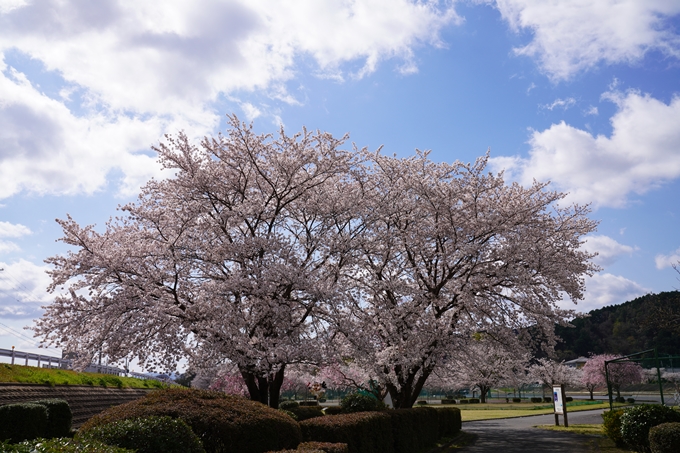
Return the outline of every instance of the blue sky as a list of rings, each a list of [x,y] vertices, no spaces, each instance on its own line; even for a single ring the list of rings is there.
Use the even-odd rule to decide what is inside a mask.
[[[162,177],[151,149],[164,135],[182,130],[195,139],[218,132],[231,112],[263,132],[275,132],[282,123],[290,134],[304,127],[344,135],[359,146],[405,156],[417,149],[431,149],[436,161],[472,161],[490,149],[492,169],[526,185],[535,178],[569,194],[568,201],[591,204],[600,227],[583,247],[601,254],[595,259],[604,270],[588,280],[586,296],[576,308],[583,311],[624,302],[645,293],[672,290],[680,286],[672,266],[680,257],[680,0],[499,0],[495,1],[325,0],[232,0],[168,1],[0,0],[0,269],[0,347],[37,351],[30,329],[25,330],[50,302],[43,259],[68,250],[56,241],[62,234],[54,220],[71,214],[79,223],[103,225],[120,204],[133,200],[143,182],[153,176]]]

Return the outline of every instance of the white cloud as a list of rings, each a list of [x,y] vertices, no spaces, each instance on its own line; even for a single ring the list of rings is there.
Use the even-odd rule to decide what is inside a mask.
[[[607,236],[601,235],[592,235],[587,237],[583,248],[591,253],[599,253],[593,260],[595,263],[601,266],[607,266],[617,261],[620,256],[625,255],[630,255],[639,248],[622,244]]]
[[[287,93],[285,83],[296,76],[298,62],[308,58],[315,63],[319,72],[343,77],[351,65],[350,77],[362,77],[374,71],[379,63],[390,58],[400,61],[399,72],[415,72],[414,49],[422,45],[442,46],[438,35],[444,27],[461,22],[450,1],[362,0],[347,2],[327,0],[199,0],[195,1],[109,0],[86,2],[79,0],[36,0],[24,3],[13,1],[0,11],[0,97],[0,142],[0,199],[24,190],[39,193],[68,194],[101,190],[110,171],[118,170],[123,173],[122,192],[134,193],[139,183],[157,172],[154,159],[143,153],[164,134],[184,127],[199,136],[211,132],[221,119],[213,103],[244,90],[263,90],[274,99],[294,104],[299,102]],[[52,98],[40,92],[30,77],[7,65],[9,50],[43,64],[47,74],[64,84]],[[245,109],[247,117],[254,118],[263,113],[250,104]]]
[[[40,306],[52,301],[52,296],[45,291],[51,280],[46,273],[48,266],[40,266],[21,258],[19,261],[11,263],[0,262],[0,283],[0,318],[34,318],[42,313]]]
[[[8,237],[17,238],[22,236],[31,234],[31,230],[27,227],[23,225],[19,224],[13,224],[9,222],[0,221],[0,237]]]
[[[587,312],[607,306],[620,304],[650,292],[650,290],[633,281],[621,276],[615,275],[608,273],[599,273],[586,278],[586,292],[583,300],[578,302],[576,309],[580,312]],[[564,301],[561,305],[566,308],[574,309],[573,303]]]
[[[598,115],[599,113],[598,108],[595,106],[590,106],[587,111],[584,112],[585,115]]]
[[[680,176],[680,121],[680,97],[674,97],[669,104],[637,92],[609,93],[604,96],[617,104],[618,112],[610,119],[613,130],[611,136],[595,135],[562,122],[542,131],[534,131],[529,141],[531,148],[527,159],[516,156],[491,159],[491,165],[497,170],[506,169],[509,177],[529,185],[533,179],[552,182],[553,188],[570,193],[566,201],[592,203],[596,206],[622,207],[626,205],[630,193],[642,194]]]
[[[579,71],[591,68],[602,62],[609,64],[623,63],[628,64],[639,61],[648,50],[657,50],[676,58],[680,57],[680,38],[665,20],[680,13],[680,2],[668,0],[496,0],[495,5],[514,31],[529,30],[534,34],[529,45],[515,49],[516,54],[538,58],[541,66],[551,78],[557,80],[569,78]]]
[[[20,251],[21,250],[19,246],[13,242],[0,240],[0,255],[5,254],[16,252]]]
[[[680,262],[680,247],[673,252],[669,255],[659,254],[655,257],[655,261],[657,269],[662,269],[670,267],[674,265],[678,265]]]
[[[542,105],[542,108],[547,109],[551,111],[558,107],[564,110],[566,110],[576,104],[576,100],[570,97],[569,98],[563,99],[557,98],[553,103],[549,104]]]
[[[64,104],[41,93],[26,79],[25,75],[12,69],[0,75],[0,135],[0,141],[3,145],[0,151],[0,198],[9,197],[23,190],[39,194],[50,193],[58,194],[91,193],[103,187],[110,171],[119,170],[123,175],[118,189],[125,194],[136,193],[139,186],[151,176],[160,174],[155,159],[146,153],[166,130],[176,130],[189,124],[191,132],[204,133],[211,129],[200,124],[209,122],[209,117],[197,122],[198,126],[180,119],[170,120],[157,117],[142,118],[112,113],[93,113],[85,117],[75,116]]]

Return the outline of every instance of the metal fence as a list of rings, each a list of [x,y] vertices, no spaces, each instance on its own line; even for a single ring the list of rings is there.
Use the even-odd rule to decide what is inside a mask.
[[[37,367],[51,368],[72,369],[72,360],[33,353],[24,352],[13,349],[6,349],[0,348],[0,357],[7,357],[11,359],[11,364],[19,364],[23,361],[25,366],[29,366],[29,361],[37,362]],[[149,379],[162,381],[164,380],[154,376],[146,374],[128,371],[122,368],[106,365],[91,363],[82,371],[93,373],[109,374],[120,376],[129,376],[141,379]]]

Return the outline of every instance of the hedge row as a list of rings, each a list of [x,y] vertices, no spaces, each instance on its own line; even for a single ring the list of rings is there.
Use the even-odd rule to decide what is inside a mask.
[[[603,432],[619,447],[626,446],[638,452],[646,452],[663,453],[680,451],[680,413],[667,406],[655,405],[642,405],[623,409],[616,409],[602,413],[603,421]],[[656,432],[654,427],[663,426]],[[667,427],[665,425],[676,425]]]
[[[167,416],[183,420],[201,440],[207,453],[259,453],[271,450],[278,450],[296,448],[302,439],[299,425],[289,416],[282,412],[244,398],[217,392],[202,390],[173,388],[153,392],[138,400],[111,408],[92,418],[81,427],[80,431],[84,436],[89,431],[99,426],[122,420],[155,416]]]
[[[70,432],[72,419],[72,413],[68,404],[65,400],[57,399],[46,399],[28,403],[11,404],[0,406],[0,441],[18,442],[40,438],[51,438],[68,436]]]
[[[461,428],[461,419],[460,410],[456,408],[432,408],[421,407],[410,409],[400,409],[381,412],[362,412],[351,414],[329,415],[300,422],[304,441],[347,443],[349,453],[410,453],[434,446],[440,438],[454,436]]]

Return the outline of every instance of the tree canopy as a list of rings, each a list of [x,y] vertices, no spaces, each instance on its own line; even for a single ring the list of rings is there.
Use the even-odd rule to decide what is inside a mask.
[[[261,136],[232,116],[227,135],[204,139],[197,147],[183,134],[168,138],[155,149],[163,166],[175,176],[145,184],[137,202],[122,207],[123,215],[108,222],[103,233],[70,219],[58,220],[64,231],[63,241],[76,249],[67,254],[50,258],[52,283],[49,290],[58,293],[35,330],[47,342],[78,353],[84,362],[98,351],[113,360],[134,356],[143,363],[171,368],[183,357],[199,365],[232,362],[239,368],[251,398],[276,407],[287,364],[340,361],[331,354],[347,356],[389,392],[396,407],[411,407],[432,371],[467,346],[472,335],[482,334],[504,344],[518,341],[528,326],[543,332],[550,347],[554,343],[553,326],[572,317],[574,312],[557,307],[565,295],[575,301],[583,296],[584,276],[598,269],[581,247],[582,237],[595,229],[586,206],[559,206],[564,195],[550,190],[537,181],[529,187],[504,182],[502,174],[485,173],[488,155],[472,163],[434,163],[424,151],[403,159],[356,149],[340,150],[343,140],[321,132]]]

